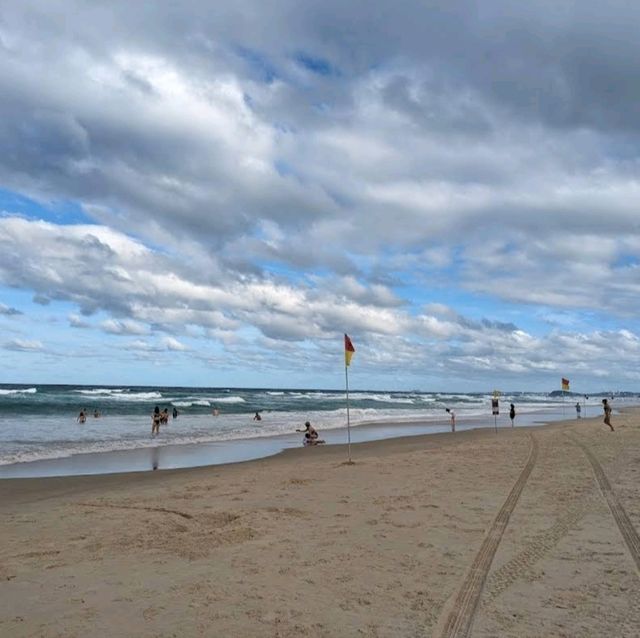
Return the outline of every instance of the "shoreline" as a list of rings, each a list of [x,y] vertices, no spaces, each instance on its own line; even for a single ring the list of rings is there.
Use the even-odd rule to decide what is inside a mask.
[[[81,484],[89,488],[115,487],[127,485],[132,481],[147,481],[155,485],[160,478],[205,476],[217,472],[241,471],[245,468],[251,468],[281,462],[295,464],[300,461],[319,460],[347,465],[347,441],[311,447],[298,445],[281,449],[269,455],[213,464],[168,468],[159,468],[155,471],[148,470],[82,474],[63,474],[51,476],[0,477],[0,504],[19,487],[27,485],[40,486],[47,490],[51,487],[54,492]],[[567,428],[583,423],[601,423],[600,417],[590,417],[586,419],[570,419],[542,422],[532,425],[499,428],[496,435],[493,426],[468,427],[455,432],[445,431],[364,440],[351,443],[353,461],[357,464],[359,453],[367,457],[400,453],[417,448],[427,451],[435,451],[447,446],[453,446],[475,440],[491,439],[501,435],[505,437],[526,436],[526,432],[532,428],[536,431]],[[94,453],[81,456],[100,456],[107,453]],[[637,409],[640,415],[640,405]]]
[[[37,477],[96,475],[224,465],[277,455],[286,450],[300,447],[300,433],[286,433],[236,439],[206,441],[195,443],[163,443],[161,438],[158,443],[145,446],[102,451],[76,453],[69,455],[4,464],[0,465],[0,480]],[[354,444],[370,441],[439,434],[450,432],[450,424],[444,419],[438,421],[417,419],[398,421],[363,421],[351,427],[351,437]],[[555,410],[535,410],[518,414],[515,428],[538,427],[543,424],[569,420],[564,411]],[[473,416],[458,418],[456,426],[457,433],[475,429],[493,429],[492,417]],[[341,445],[347,438],[347,427],[324,429],[320,436],[327,441],[326,446]],[[498,431],[510,430],[511,426],[503,413],[499,419]]]

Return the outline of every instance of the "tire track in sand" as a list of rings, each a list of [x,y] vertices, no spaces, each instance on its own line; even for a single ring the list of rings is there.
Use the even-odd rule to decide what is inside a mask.
[[[509,521],[510,516],[516,505],[538,457],[538,443],[533,435],[529,433],[531,444],[528,459],[524,467],[489,530],[454,601],[453,607],[449,614],[441,638],[461,638],[469,636],[475,614],[486,578],[497,549]]]
[[[582,449],[592,466],[596,480],[623,537],[626,544],[639,572],[640,572],[640,537],[634,527],[625,510],[614,491],[601,465],[596,457],[591,450],[574,436],[567,435],[572,441]]]
[[[509,588],[511,584],[521,579],[533,579],[533,568],[536,563],[546,557],[568,533],[585,515],[598,497],[595,493],[590,494],[582,501],[572,507],[549,528],[536,535],[523,549],[500,568],[492,573],[487,582],[483,602],[492,601]]]

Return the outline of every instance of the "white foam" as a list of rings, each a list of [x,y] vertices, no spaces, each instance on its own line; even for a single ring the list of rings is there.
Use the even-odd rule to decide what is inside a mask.
[[[90,395],[116,394],[121,393],[125,391],[124,389],[100,388],[85,390],[73,390],[74,394],[75,393],[92,396]]]
[[[225,403],[229,404],[238,403],[245,403],[245,399],[239,396],[231,396],[229,397],[215,397],[207,398],[210,402],[217,403]]]
[[[35,394],[38,390],[35,388],[29,388],[25,389],[0,389],[0,395],[4,395],[27,394]]]
[[[155,399],[163,399],[161,392],[141,392],[139,393],[123,393],[116,396],[104,397],[108,399],[111,398],[120,401],[147,401]]]

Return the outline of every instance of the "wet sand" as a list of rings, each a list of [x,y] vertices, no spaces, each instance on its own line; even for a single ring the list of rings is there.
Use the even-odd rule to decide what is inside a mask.
[[[230,465],[140,473],[0,481],[0,635],[5,636],[311,636],[315,637],[388,636],[637,636],[640,623],[640,487],[640,410],[630,409],[613,419],[618,431],[610,433],[599,419],[565,422],[537,428],[474,431],[367,442],[353,446],[354,465],[346,464],[345,446],[288,450],[274,457]]]

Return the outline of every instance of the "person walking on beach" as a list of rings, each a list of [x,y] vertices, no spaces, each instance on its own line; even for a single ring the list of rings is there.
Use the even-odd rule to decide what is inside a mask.
[[[456,424],[455,419],[455,412],[449,408],[445,408],[445,410],[450,416],[451,428],[453,433],[455,433],[455,428]]]
[[[152,417],[152,428],[151,432],[152,436],[159,434],[161,419],[161,415],[160,411],[159,406],[155,406],[154,411]]]
[[[514,422],[516,414],[515,406],[512,402],[510,405],[509,417],[511,421],[511,426],[514,427]]]
[[[602,399],[604,414],[604,423],[609,426],[610,430],[614,431],[613,427],[610,420],[612,409],[608,402],[607,398]]]
[[[576,411],[577,419],[580,419],[581,417],[581,406],[579,402],[577,402],[575,406]]]

